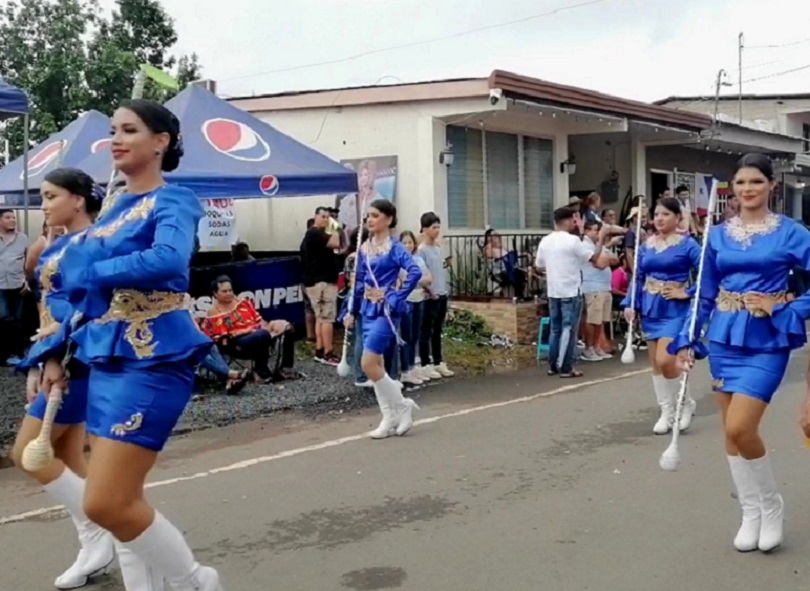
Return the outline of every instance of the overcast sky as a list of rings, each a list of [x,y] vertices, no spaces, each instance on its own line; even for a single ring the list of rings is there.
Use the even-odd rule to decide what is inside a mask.
[[[584,0],[302,0],[287,2],[247,0],[161,0],[175,20],[179,35],[178,52],[198,52],[206,75],[218,81],[220,94],[231,95],[487,75],[496,68],[636,99],[653,100],[672,95],[712,94],[718,69],[725,68],[735,85],[738,79],[737,36],[742,30],[747,48],[743,54],[743,92],[810,92],[810,1],[797,0],[591,0],[590,4],[547,16],[532,17],[558,9],[588,2]],[[525,21],[443,40],[426,41],[521,19]],[[321,66],[305,66],[377,51],[369,55]],[[388,51],[378,51],[408,44],[416,45]],[[804,66],[808,67],[790,74],[777,75]],[[724,89],[725,93],[736,93],[736,87]]]

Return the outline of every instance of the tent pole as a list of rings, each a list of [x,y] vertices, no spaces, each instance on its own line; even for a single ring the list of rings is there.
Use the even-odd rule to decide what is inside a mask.
[[[29,115],[27,112],[24,117],[24,135],[23,158],[23,169],[24,173],[23,180],[24,202],[25,207],[24,216],[24,226],[26,235],[29,235],[29,178],[28,174],[29,138]]]

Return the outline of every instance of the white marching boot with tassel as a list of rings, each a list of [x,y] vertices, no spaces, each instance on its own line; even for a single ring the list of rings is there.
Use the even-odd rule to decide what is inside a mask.
[[[76,527],[81,547],[75,562],[53,582],[56,589],[65,590],[76,589],[88,585],[93,577],[110,573],[115,557],[113,538],[111,534],[89,520],[84,512],[83,501],[85,486],[84,480],[66,467],[61,475],[44,487],[51,497],[62,503],[68,511]]]
[[[734,539],[734,547],[740,552],[749,552],[757,549],[759,545],[762,519],[759,490],[748,461],[739,456],[728,456],[729,465],[737,493],[738,500],[742,509],[742,523]]]
[[[778,491],[769,456],[767,454],[761,458],[744,461],[748,464],[752,479],[758,491],[761,514],[761,524],[758,547],[761,552],[769,552],[781,546],[784,536],[784,500]]]
[[[414,401],[403,396],[399,385],[386,374],[381,379],[374,383],[375,392],[382,416],[381,424],[368,435],[373,439],[383,439],[392,435],[403,436],[413,427],[413,411],[420,409]]]
[[[164,578],[148,565],[128,548],[116,542],[116,549],[122,577],[126,591],[165,591]]]
[[[674,404],[675,402],[672,389],[668,380],[662,375],[653,375],[652,378],[657,402],[660,409],[660,416],[653,428],[653,432],[657,435],[664,435],[668,433],[673,425],[675,411]]]

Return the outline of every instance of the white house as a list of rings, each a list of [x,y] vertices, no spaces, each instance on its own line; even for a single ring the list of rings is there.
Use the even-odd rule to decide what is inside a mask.
[[[608,206],[621,207],[634,194],[658,195],[665,187],[683,183],[695,185],[696,173],[727,177],[741,152],[756,151],[791,158],[802,147],[791,137],[744,126],[718,125],[706,114],[619,98],[588,90],[557,84],[496,70],[487,78],[467,79],[276,94],[232,99],[232,103],[254,114],[286,133],[339,161],[396,157],[395,198],[403,228],[418,230],[418,218],[424,211],[437,211],[451,234],[480,235],[489,226],[505,233],[536,234],[550,230],[552,209],[567,203],[571,194],[599,190]],[[246,202],[236,211],[241,236],[256,250],[287,250],[296,248],[316,204],[334,204],[334,197],[270,201],[266,203]]]

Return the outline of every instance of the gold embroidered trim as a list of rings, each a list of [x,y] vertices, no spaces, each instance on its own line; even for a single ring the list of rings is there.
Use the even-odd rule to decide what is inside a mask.
[[[740,312],[744,310],[748,311],[752,316],[759,318],[767,317],[768,313],[761,309],[756,308],[748,309],[745,304],[744,300],[746,296],[753,295],[758,295],[773,298],[777,304],[786,302],[787,291],[782,291],[768,294],[759,292],[733,292],[720,288],[716,301],[717,310],[723,312]]]
[[[115,220],[108,224],[93,228],[91,232],[91,236],[98,237],[110,237],[119,231],[126,223],[134,221],[146,219],[155,206],[156,200],[156,196],[142,198],[136,205],[126,211],[121,213]]]
[[[730,238],[738,243],[745,248],[750,247],[754,236],[765,235],[772,233],[780,226],[781,218],[778,214],[769,213],[762,221],[754,223],[745,223],[737,216],[725,222],[726,233]]]
[[[653,295],[658,295],[663,293],[664,289],[668,288],[679,289],[686,287],[686,282],[672,281],[667,281],[659,280],[651,277],[645,278],[644,291]]]
[[[114,204],[117,200],[125,191],[123,187],[116,190],[108,197],[103,200],[98,216],[98,219],[101,219],[109,210]]]
[[[724,380],[722,379],[712,379],[711,382],[711,386],[713,391],[723,391],[724,385]]]
[[[682,234],[673,233],[665,238],[661,238],[660,236],[653,236],[648,239],[646,245],[657,253],[660,253],[680,243],[684,240],[685,236]]]
[[[125,339],[133,348],[139,359],[151,356],[159,342],[154,341],[154,335],[151,329],[150,321],[166,313],[182,309],[185,297],[184,293],[170,292],[143,292],[132,290],[116,290],[113,295],[109,310],[95,322],[102,324],[114,321],[121,321],[128,324],[125,334]]]
[[[375,257],[384,255],[391,251],[393,240],[389,237],[381,243],[374,243],[371,239],[365,242],[361,247],[362,251],[369,257]]]
[[[135,432],[142,427],[144,418],[142,413],[138,413],[131,415],[130,419],[122,423],[114,424],[111,428],[111,434],[122,437],[129,433]]]

